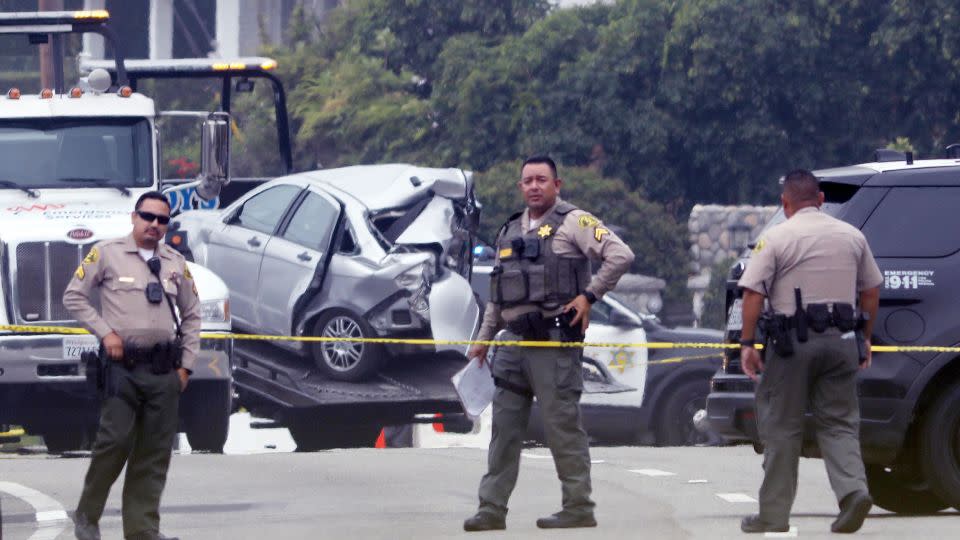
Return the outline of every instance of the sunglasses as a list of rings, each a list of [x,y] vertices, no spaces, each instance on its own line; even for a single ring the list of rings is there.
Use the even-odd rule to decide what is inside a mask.
[[[155,220],[161,225],[168,225],[171,219],[169,215],[160,215],[145,211],[136,210],[136,213],[140,218],[149,223],[151,223]]]

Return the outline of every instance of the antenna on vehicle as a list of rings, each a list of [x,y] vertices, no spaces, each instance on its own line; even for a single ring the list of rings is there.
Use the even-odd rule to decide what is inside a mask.
[[[947,146],[946,149],[947,158],[952,159],[960,159],[960,143],[954,143]]]

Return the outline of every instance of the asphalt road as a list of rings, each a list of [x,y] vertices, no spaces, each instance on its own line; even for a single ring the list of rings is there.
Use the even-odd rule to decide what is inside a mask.
[[[461,523],[475,510],[477,482],[485,469],[486,450],[475,448],[441,448],[336,450],[316,453],[251,453],[239,455],[175,455],[161,511],[163,531],[187,539],[418,538],[696,538],[745,538],[738,529],[740,516],[756,511],[755,497],[760,478],[760,458],[749,448],[594,448],[593,480],[599,528],[546,532],[535,528],[535,519],[559,509],[560,492],[552,462],[544,449],[525,450],[519,484],[513,497],[507,532],[463,533]],[[65,518],[77,500],[88,458],[61,458],[39,455],[0,455],[0,497],[3,513],[3,540],[71,538],[72,528]],[[794,531],[780,535],[827,539],[836,508],[820,460],[803,460],[800,469],[800,488],[793,521]],[[888,539],[909,537],[954,538],[960,523],[956,510],[925,517],[900,517],[875,509],[858,536]],[[105,539],[121,538],[119,485],[114,487],[102,525]]]

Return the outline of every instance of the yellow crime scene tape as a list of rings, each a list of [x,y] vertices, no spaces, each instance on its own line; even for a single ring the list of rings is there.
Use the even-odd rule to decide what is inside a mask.
[[[741,346],[736,343],[698,342],[646,342],[640,343],[618,342],[570,342],[548,341],[494,340],[448,340],[424,338],[356,338],[309,336],[293,336],[233,333],[229,332],[201,332],[200,337],[205,339],[265,341],[333,342],[423,345],[475,345],[548,348],[564,347],[577,348],[591,347],[628,349],[633,348],[660,349],[737,349]],[[23,333],[42,333],[80,335],[89,335],[88,331],[82,328],[56,326],[0,325],[0,331]],[[871,345],[871,352],[960,352],[960,346],[907,346]],[[672,359],[665,359],[657,362],[664,363]],[[762,345],[758,344],[757,349],[763,349]],[[689,359],[694,357],[681,357]],[[707,357],[715,355],[703,355]]]

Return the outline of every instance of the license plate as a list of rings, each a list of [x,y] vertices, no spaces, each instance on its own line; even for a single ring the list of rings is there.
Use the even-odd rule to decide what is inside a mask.
[[[89,335],[80,335],[74,336],[64,337],[62,341],[63,355],[63,360],[79,360],[82,353],[89,351],[98,351],[99,344],[95,336]]]
[[[737,298],[731,306],[727,314],[727,331],[740,330],[742,329],[742,299]]]

